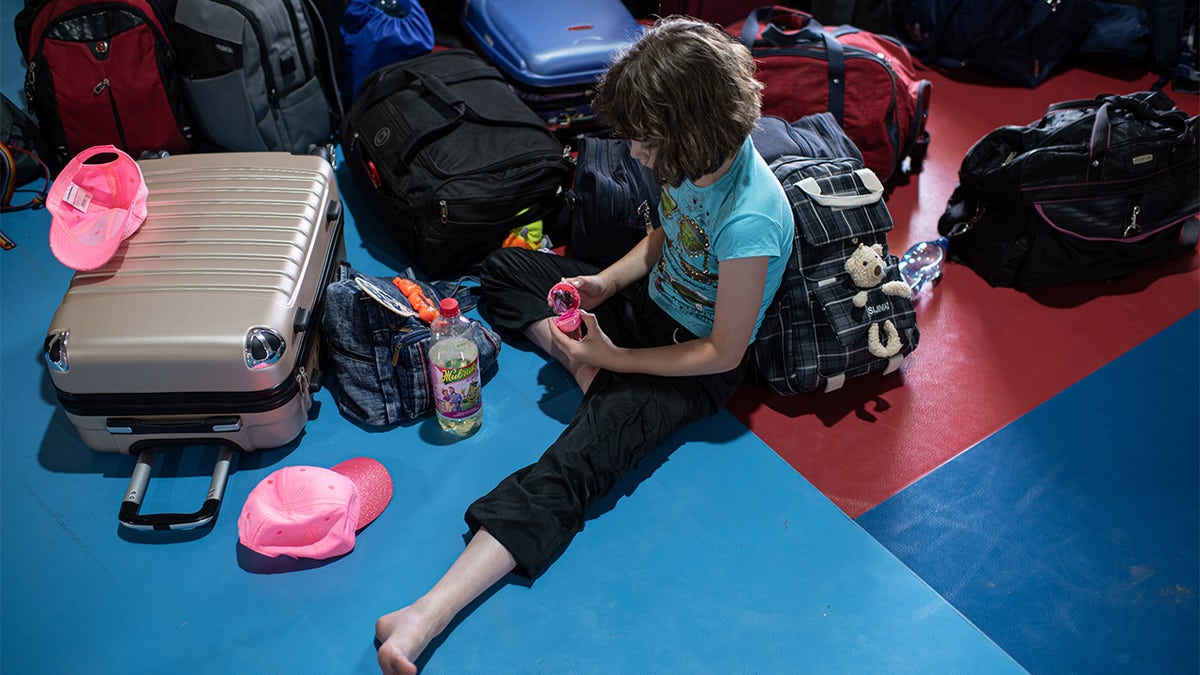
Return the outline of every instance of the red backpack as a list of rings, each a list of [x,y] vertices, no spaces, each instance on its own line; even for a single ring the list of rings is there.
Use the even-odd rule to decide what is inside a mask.
[[[54,169],[60,169],[78,152],[94,145],[113,144],[135,157],[146,151],[188,152],[197,139],[174,62],[176,57],[164,21],[149,0],[51,0],[43,5],[27,5],[14,22],[27,66],[25,94],[49,147],[49,156],[44,158]]]
[[[782,117],[789,122],[816,113],[830,111],[863,155],[864,163],[886,182],[898,172],[919,173],[930,138],[924,128],[930,104],[931,82],[917,78],[911,56],[899,41],[850,26],[825,28],[807,13],[780,6],[756,8],[746,19],[725,28],[750,49],[758,65],[757,78],[764,84],[762,113]]]

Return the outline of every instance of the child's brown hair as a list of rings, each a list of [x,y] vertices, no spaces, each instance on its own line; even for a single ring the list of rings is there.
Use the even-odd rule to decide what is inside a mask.
[[[694,181],[711,172],[736,153],[760,116],[762,84],[754,78],[755,63],[748,49],[717,26],[685,17],[670,17],[657,21],[644,35],[612,64],[599,82],[593,104],[594,113],[619,136],[641,141],[656,148],[653,172],[658,182],[677,186],[686,178]]]

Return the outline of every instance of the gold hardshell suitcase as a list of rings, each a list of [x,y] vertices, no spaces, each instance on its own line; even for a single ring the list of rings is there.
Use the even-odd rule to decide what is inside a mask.
[[[84,443],[94,450],[139,455],[119,517],[122,524],[139,529],[181,529],[204,525],[216,517],[233,453],[277,447],[295,439],[303,431],[312,402],[319,351],[320,314],[325,291],[344,257],[342,207],[332,166],[324,156],[266,152],[179,155],[138,161],[149,189],[146,220],[104,267],[76,273],[48,329],[43,351],[58,400]],[[139,514],[158,447],[201,444],[221,445],[208,495],[201,509],[191,514]]]

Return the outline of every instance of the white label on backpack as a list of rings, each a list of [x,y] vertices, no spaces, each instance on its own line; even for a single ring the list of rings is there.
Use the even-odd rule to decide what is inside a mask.
[[[1131,161],[1133,165],[1137,165],[1147,163],[1153,161],[1155,155],[1151,154],[1145,154],[1134,157]]]
[[[91,193],[81,188],[74,183],[70,183],[64,193],[63,201],[69,204],[80,211],[86,213],[92,199]]]

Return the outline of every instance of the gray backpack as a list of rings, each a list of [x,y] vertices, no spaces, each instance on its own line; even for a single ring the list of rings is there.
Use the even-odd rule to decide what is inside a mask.
[[[320,20],[311,21],[304,0],[179,0],[175,12],[178,70],[182,74],[187,98],[206,137],[226,150],[306,152],[310,145],[326,145],[340,120],[330,107],[338,105],[332,75],[328,39]]]

